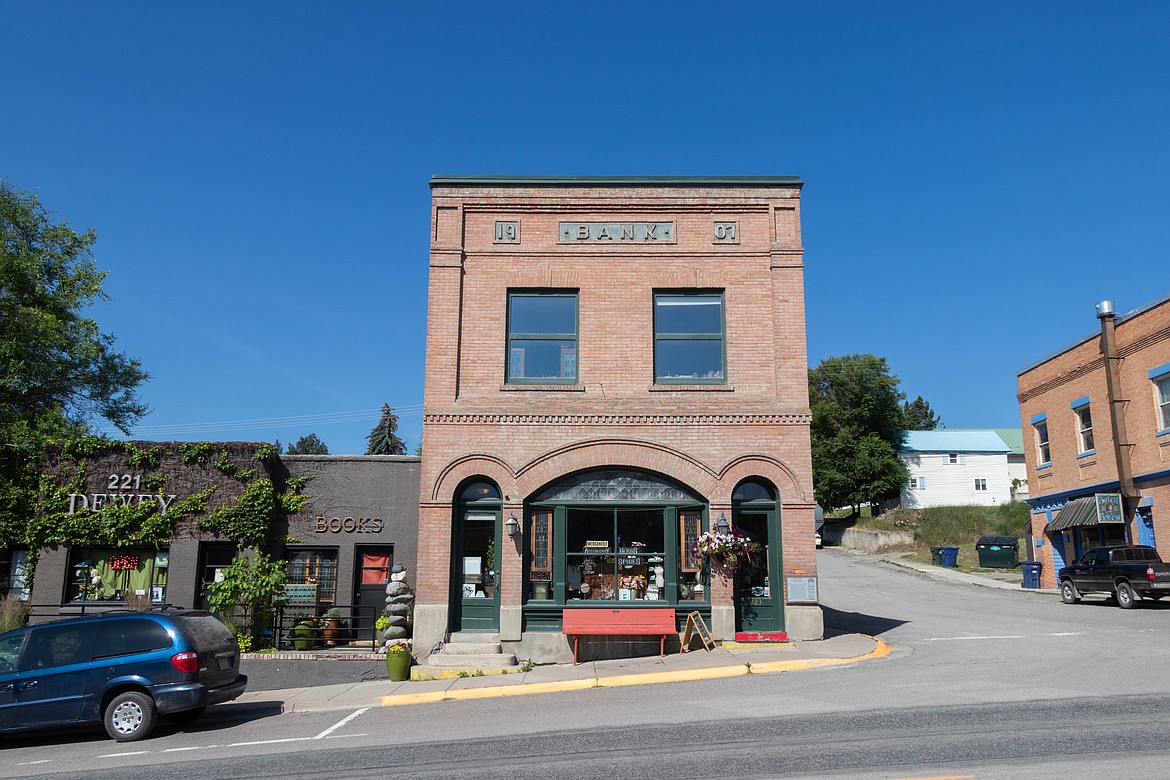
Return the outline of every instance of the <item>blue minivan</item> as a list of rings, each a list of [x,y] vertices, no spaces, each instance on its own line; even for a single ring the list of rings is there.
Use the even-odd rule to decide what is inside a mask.
[[[206,611],[170,609],[160,611],[107,613],[34,625],[0,634],[0,732],[103,722],[110,737],[121,742],[144,738],[153,730],[159,715],[181,726],[195,721],[209,705],[230,701],[244,693],[248,679],[239,673],[239,646],[234,636],[218,619]]]

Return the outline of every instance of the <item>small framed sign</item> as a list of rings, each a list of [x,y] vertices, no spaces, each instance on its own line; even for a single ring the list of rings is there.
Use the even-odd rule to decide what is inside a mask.
[[[817,577],[787,577],[787,603],[818,603]]]
[[[1116,524],[1124,523],[1121,496],[1120,494],[1095,494],[1098,522],[1102,524],[1107,524],[1111,523]]]

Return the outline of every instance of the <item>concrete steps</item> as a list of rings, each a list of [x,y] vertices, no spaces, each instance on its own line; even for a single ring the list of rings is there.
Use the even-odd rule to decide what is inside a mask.
[[[504,652],[497,633],[475,632],[456,632],[439,652],[431,654],[424,664],[411,668],[411,680],[446,679],[460,677],[515,673],[521,671],[515,655]]]

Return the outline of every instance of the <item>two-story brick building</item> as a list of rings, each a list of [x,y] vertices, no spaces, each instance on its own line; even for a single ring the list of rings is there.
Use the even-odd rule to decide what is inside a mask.
[[[1103,544],[1128,543],[1156,545],[1164,558],[1170,557],[1170,401],[1170,296],[1166,296],[1121,316],[1113,314],[1111,301],[1099,305],[1102,330],[1023,370],[1018,376],[1018,397],[1025,438],[1031,445],[1025,447],[1032,512],[1031,538],[1036,560],[1043,562],[1041,585],[1055,586],[1055,571],[1087,548]]]
[[[518,656],[547,662],[571,659],[568,641],[560,634],[563,609],[673,607],[681,620],[693,610],[706,617],[714,637],[819,638],[824,628],[817,602],[800,214],[800,180],[790,177],[696,178],[531,178],[438,176],[432,179],[432,221],[415,622],[416,655],[459,632],[495,633]],[[691,549],[694,538],[722,521],[747,532],[759,547],[749,567],[733,580],[711,575]],[[593,653],[622,654],[622,643],[597,643]]]

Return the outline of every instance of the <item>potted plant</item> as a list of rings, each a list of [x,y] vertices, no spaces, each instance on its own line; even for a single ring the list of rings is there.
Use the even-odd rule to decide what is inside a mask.
[[[307,616],[295,625],[292,631],[295,649],[299,651],[303,651],[310,650],[314,647],[318,629],[316,620],[312,616]]]
[[[404,642],[396,642],[387,647],[386,662],[388,674],[391,681],[405,681],[409,679],[410,675],[409,671],[412,659],[409,647]]]
[[[731,528],[726,534],[713,531],[705,532],[695,539],[692,548],[694,553],[705,560],[711,567],[727,576],[732,576],[745,565],[751,562],[751,551],[756,546],[744,532],[737,528]]]
[[[339,608],[334,607],[326,611],[322,618],[324,625],[324,629],[322,633],[328,646],[335,646],[337,640],[340,636],[342,625],[341,612]]]

